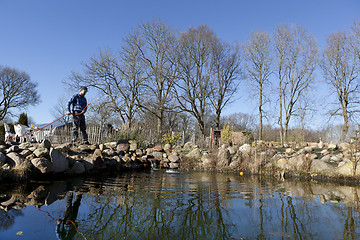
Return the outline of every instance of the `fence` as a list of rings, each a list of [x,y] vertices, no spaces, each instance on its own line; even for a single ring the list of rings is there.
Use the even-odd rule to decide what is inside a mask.
[[[62,126],[54,129],[52,137],[52,142],[58,144],[67,143],[72,141],[72,125],[70,124],[68,125]],[[108,136],[108,132],[106,128],[100,126],[90,125],[91,126],[87,126],[87,130],[88,138],[89,142],[95,144],[99,144],[103,142]],[[79,133],[79,139],[82,139],[82,135],[80,130]]]

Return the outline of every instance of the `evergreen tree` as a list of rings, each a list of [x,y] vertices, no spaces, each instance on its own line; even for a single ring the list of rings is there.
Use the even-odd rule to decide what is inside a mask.
[[[19,117],[18,123],[19,122],[21,124],[26,125],[24,126],[29,126],[28,123],[28,117],[26,113],[21,113]]]

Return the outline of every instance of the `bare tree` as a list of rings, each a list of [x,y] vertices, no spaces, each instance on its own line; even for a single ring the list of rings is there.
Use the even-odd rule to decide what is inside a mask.
[[[10,114],[10,110],[14,108],[25,108],[28,106],[35,105],[40,102],[40,97],[37,91],[37,83],[31,81],[30,76],[26,73],[13,68],[1,66],[0,67],[0,121]]]
[[[140,86],[142,79],[142,67],[139,63],[139,52],[130,44],[135,38],[130,40],[131,36],[127,39],[125,39],[125,44],[119,58],[110,50],[100,51],[98,55],[91,58],[88,62],[83,64],[84,69],[82,74],[74,72],[67,84],[74,88],[83,85],[92,87],[98,91],[100,97],[105,96],[100,100],[107,106],[107,110],[110,114],[115,112],[127,127],[131,127],[133,119],[138,110],[137,103],[138,96],[140,93]]]
[[[350,39],[350,43],[352,47],[355,52],[356,56],[360,59],[360,20],[357,20],[353,25],[351,29]]]
[[[69,99],[67,99],[63,96],[58,99],[58,103],[52,108],[51,113],[53,117],[58,118],[60,118],[58,122],[60,122],[65,125],[71,123],[71,116],[66,114],[67,112],[67,104]],[[63,117],[61,118],[60,117]]]
[[[197,121],[199,129],[204,138],[205,136],[205,115],[209,102],[209,98],[212,88],[212,80],[211,76],[213,72],[211,61],[214,44],[217,40],[215,33],[206,26],[202,25],[197,28],[191,28],[186,32],[182,33],[179,40],[178,56],[179,70],[179,81],[177,81],[175,89],[180,109],[191,114]]]
[[[358,95],[359,83],[359,79],[358,79],[360,71],[359,59],[353,48],[351,47],[351,43],[348,35],[344,32],[340,32],[338,33],[333,33],[328,37],[327,46],[323,54],[321,65],[326,81],[329,83],[332,89],[336,94],[338,103],[338,107],[331,112],[331,116],[341,116],[344,122],[340,141],[344,141],[347,135],[349,127],[349,121],[357,111],[356,108],[359,100]]]
[[[123,80],[122,84],[118,87],[119,92],[121,95],[123,103],[123,115],[125,115],[127,120],[127,127],[130,129],[137,113],[139,112],[139,103],[138,101],[143,94],[142,87],[146,77],[145,74],[145,67],[141,59],[142,55],[140,50],[138,46],[141,46],[141,38],[137,32],[133,33],[128,35],[124,40],[124,44],[121,51],[120,56],[119,71]]]
[[[276,29],[274,39],[276,58],[276,65],[279,84],[279,107],[280,111],[279,115],[280,135],[280,139],[282,144],[287,142],[286,137],[291,116],[295,113],[297,103],[300,97],[305,95],[305,93],[313,79],[313,75],[317,62],[318,47],[315,39],[312,35],[306,32],[302,27],[294,25],[281,25]]]
[[[252,34],[244,46],[244,50],[245,66],[247,77],[250,81],[250,83],[258,96],[259,128],[258,137],[260,141],[262,139],[263,125],[263,107],[265,102],[264,99],[265,98],[264,91],[265,84],[269,82],[269,77],[271,73],[272,58],[271,54],[271,41],[270,36],[265,32],[259,31]]]
[[[222,110],[234,100],[233,97],[240,83],[240,66],[241,60],[239,48],[238,46],[231,46],[228,44],[217,39],[213,47],[213,60],[213,65],[212,86],[209,99],[212,105],[215,110],[216,118],[216,124],[215,126],[218,130],[220,127],[220,121]]]
[[[140,25],[136,30],[138,32],[141,41],[134,42],[134,44],[140,53],[140,58],[144,67],[146,80],[142,82],[142,86],[144,89],[144,93],[138,102],[141,108],[155,115],[157,119],[157,131],[159,135],[161,135],[164,122],[165,112],[172,111],[173,92],[172,91],[177,69],[175,58],[175,50],[177,45],[175,31],[160,21],[154,19],[154,21]]]

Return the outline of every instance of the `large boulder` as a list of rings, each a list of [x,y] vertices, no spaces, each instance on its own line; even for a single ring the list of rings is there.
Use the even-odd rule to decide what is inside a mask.
[[[49,140],[46,139],[42,141],[39,146],[42,148],[46,148],[46,149],[50,150],[51,146],[51,144]]]
[[[35,158],[31,160],[31,162],[35,167],[41,171],[41,173],[48,173],[53,172],[53,166],[52,162],[45,158]]]
[[[324,162],[324,161],[316,159],[314,159],[311,164],[310,171],[316,172],[327,171],[333,171],[335,168],[329,164]]]
[[[185,143],[182,150],[185,151],[190,151],[196,148],[198,148],[198,146],[191,142],[186,142],[188,143]]]
[[[1,152],[0,153],[0,167],[5,164],[6,160],[6,156]]]
[[[307,170],[305,169],[306,167],[307,159],[305,154],[302,154],[292,157],[288,160],[288,164],[292,170],[296,171],[301,170]]]
[[[353,170],[354,162],[350,162],[352,161],[348,162],[344,164],[336,169],[336,173],[346,176],[353,176]],[[360,166],[359,166],[360,164],[358,164],[356,174],[356,176],[359,176],[360,174]]]
[[[78,161],[75,161],[75,162],[72,167],[72,170],[74,174],[80,174],[84,173],[86,169],[84,165],[82,165],[84,164]]]
[[[43,157],[47,157],[49,154],[49,150],[46,148],[41,147],[37,148],[33,153],[37,156],[36,157],[40,158]]]
[[[198,148],[196,148],[194,149],[187,154],[186,157],[193,159],[200,159],[202,155],[200,149]]]
[[[252,147],[248,144],[243,144],[239,149],[239,151],[243,154],[247,155],[251,153],[252,149]]]
[[[69,168],[69,163],[68,161],[63,154],[59,151],[53,148],[51,148],[50,153],[51,163],[52,161],[53,165],[54,172],[62,172]]]
[[[228,167],[230,163],[231,159],[230,157],[230,153],[228,149],[227,148],[221,147],[218,153],[218,158],[217,167],[220,168]]]
[[[11,152],[6,155],[6,163],[8,163],[11,167],[15,167],[18,166],[24,162],[25,162],[25,158],[24,158],[19,154],[15,152]]]

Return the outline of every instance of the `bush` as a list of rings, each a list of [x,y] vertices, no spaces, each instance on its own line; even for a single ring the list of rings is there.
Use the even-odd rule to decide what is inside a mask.
[[[167,133],[162,136],[162,138],[161,143],[166,144],[176,145],[177,141],[181,139],[183,135],[177,134],[173,136],[172,137],[170,133]]]

